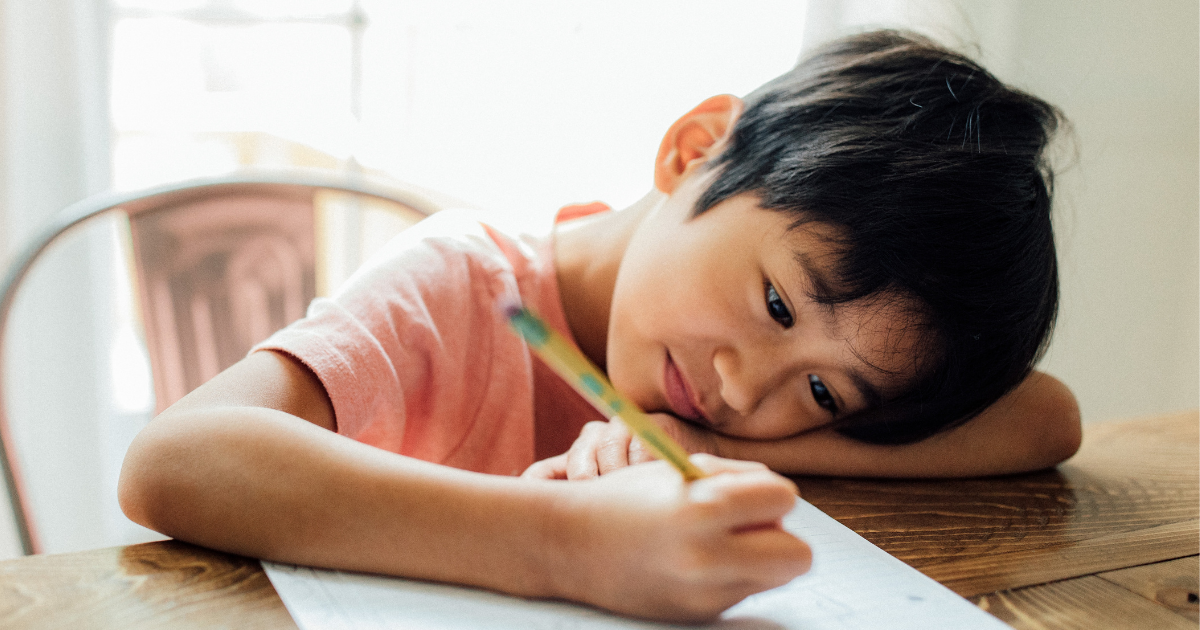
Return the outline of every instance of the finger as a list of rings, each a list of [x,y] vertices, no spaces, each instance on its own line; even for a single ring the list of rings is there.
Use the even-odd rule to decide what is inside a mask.
[[[528,479],[544,479],[559,480],[567,478],[566,469],[566,454],[562,454],[557,456],[536,462],[531,465],[522,473],[521,478]]]
[[[705,453],[695,453],[688,458],[709,476],[713,476],[725,473],[735,473],[770,470],[763,464],[758,462],[729,459],[719,457]]]
[[[785,531],[777,529],[757,531],[749,534],[735,535],[722,542],[719,548],[722,555],[719,561],[720,568],[713,577],[731,584],[739,584],[756,592],[780,586],[809,571],[812,563],[812,550],[805,542]]]
[[[603,475],[617,469],[627,467],[631,463],[628,456],[630,443],[632,436],[627,427],[621,422],[611,422],[599,439],[596,450],[596,458],[599,474]]]
[[[770,471],[768,467],[760,462],[728,459],[705,453],[696,453],[690,456],[691,461],[709,476],[715,476],[728,473],[742,473],[747,472]],[[789,486],[793,495],[800,496],[800,492],[798,486],[788,478],[776,475]]]
[[[567,478],[571,480],[583,480],[595,478],[600,474],[596,458],[596,450],[603,433],[607,426],[606,422],[593,421],[586,424],[578,437],[568,451],[566,468]]]
[[[685,596],[685,600],[693,600],[690,604],[684,603],[687,608],[695,610],[722,610],[752,594],[781,586],[811,569],[812,555],[811,548],[803,541],[784,531],[779,529],[756,534],[752,536],[724,534],[709,541],[703,547],[710,553],[701,555],[700,573],[692,575],[689,581],[696,587]]]
[[[630,465],[652,461],[657,457],[654,454],[645,444],[645,443],[635,436],[631,438],[628,449],[628,461]]]
[[[713,527],[728,530],[746,530],[765,525],[774,527],[795,505],[794,483],[765,469],[740,473],[728,473],[700,479],[690,484],[689,499],[706,510],[706,519]]]
[[[688,453],[716,453],[715,433],[711,430],[699,427],[681,420],[669,414],[657,413],[649,415],[664,431],[678,442]]]

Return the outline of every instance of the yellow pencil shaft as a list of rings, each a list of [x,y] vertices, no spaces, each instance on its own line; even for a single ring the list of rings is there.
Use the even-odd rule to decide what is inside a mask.
[[[704,476],[703,472],[689,461],[688,453],[633,403],[616,391],[596,366],[576,349],[564,338],[527,310],[522,308],[519,313],[510,314],[510,319],[529,345],[547,364],[605,416],[618,418],[658,456],[675,466],[688,481]]]

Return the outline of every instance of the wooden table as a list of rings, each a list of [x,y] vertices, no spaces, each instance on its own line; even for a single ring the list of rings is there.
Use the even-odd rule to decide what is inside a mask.
[[[1122,422],[1087,425],[1081,452],[1054,471],[979,480],[886,482],[849,480],[801,480],[802,496],[875,544],[1017,628],[1141,629],[1198,627],[1197,604],[1200,539],[1200,417],[1195,411]]]
[[[1200,416],[1194,411],[1086,427],[1084,446],[1075,458],[1053,471],[1007,477],[959,481],[872,481],[837,479],[800,479],[805,498],[876,544],[1017,628],[1197,628],[1197,583],[1200,570]],[[296,628],[257,561],[171,541],[0,562],[0,628]]]

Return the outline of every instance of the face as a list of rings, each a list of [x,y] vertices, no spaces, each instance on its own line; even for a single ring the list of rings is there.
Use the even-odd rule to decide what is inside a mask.
[[[835,252],[825,238],[830,228],[816,223],[799,230],[789,230],[792,219],[784,213],[760,208],[752,194],[726,200],[695,218],[690,211],[709,178],[694,175],[645,218],[627,247],[615,284],[607,342],[606,367],[613,384],[647,411],[669,413],[726,435],[754,439],[777,439],[826,425],[836,418],[877,405],[913,379],[917,341],[906,324],[905,309],[886,306],[885,302],[834,307],[818,304],[807,294]]]

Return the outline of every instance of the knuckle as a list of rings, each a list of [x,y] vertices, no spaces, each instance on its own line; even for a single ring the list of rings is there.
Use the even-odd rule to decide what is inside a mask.
[[[604,435],[600,441],[600,448],[611,450],[617,449],[624,451],[626,448],[628,437],[617,433],[610,433]]]
[[[581,431],[580,438],[596,436],[594,435],[601,433],[606,429],[608,423],[601,421],[590,421],[586,423]]]
[[[545,465],[541,462],[537,462],[529,467],[522,473],[521,477],[526,478],[537,478],[545,475]]]
[[[634,438],[630,443],[628,450],[628,454],[630,463],[641,463],[653,460],[654,456],[641,440]]]
[[[579,467],[568,469],[567,474],[568,480],[572,481],[593,479],[598,476],[597,471],[593,468]]]

